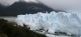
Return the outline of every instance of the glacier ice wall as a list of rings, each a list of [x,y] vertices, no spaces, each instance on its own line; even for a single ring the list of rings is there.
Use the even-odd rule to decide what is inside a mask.
[[[76,13],[71,13],[61,12],[55,13],[57,12],[53,11],[49,13],[48,12],[46,13],[39,12],[36,14],[28,14],[22,15],[18,15],[16,20],[17,24],[23,26],[23,24],[28,25],[26,26],[30,27],[30,30],[36,30],[43,29],[49,33],[52,33],[53,34],[57,31],[65,32],[69,34],[81,35],[81,21],[80,14]]]

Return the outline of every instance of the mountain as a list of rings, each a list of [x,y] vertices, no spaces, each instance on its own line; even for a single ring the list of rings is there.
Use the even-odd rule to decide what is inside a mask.
[[[48,11],[49,12],[54,10],[42,4],[36,3],[34,3],[30,2],[32,3],[22,2],[16,2],[10,6],[5,8],[4,10],[0,10],[0,16],[16,16],[20,14],[33,14],[39,12],[44,12]],[[3,8],[2,7],[2,9],[3,9]],[[3,12],[2,13],[2,11],[3,11]]]
[[[0,4],[0,15],[3,15],[6,8],[6,7]]]

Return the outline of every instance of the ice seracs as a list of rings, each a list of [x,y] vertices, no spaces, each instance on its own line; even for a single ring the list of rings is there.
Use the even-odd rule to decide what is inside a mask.
[[[81,20],[78,16],[78,14],[73,13],[71,13],[67,12],[69,13],[64,12],[60,12],[56,13],[57,12],[53,11],[49,13],[44,13],[40,12],[35,14],[30,14],[22,15],[18,15],[16,21],[19,25],[23,26],[23,24],[28,25],[26,26],[30,27],[30,30],[38,30],[42,29],[46,31],[47,33],[54,34],[56,32],[65,32],[69,35],[73,34],[79,36],[81,35],[81,28],[80,30],[81,26]]]

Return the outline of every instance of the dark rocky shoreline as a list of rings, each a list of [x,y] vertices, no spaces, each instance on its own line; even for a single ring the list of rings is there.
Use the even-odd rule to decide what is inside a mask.
[[[0,19],[0,37],[46,37],[46,36],[32,31],[27,28],[19,26],[15,23],[11,22],[6,21],[8,20]]]

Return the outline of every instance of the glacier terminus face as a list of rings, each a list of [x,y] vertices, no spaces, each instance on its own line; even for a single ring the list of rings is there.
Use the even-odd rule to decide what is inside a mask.
[[[17,24],[23,26],[23,24],[28,25],[26,26],[30,27],[30,30],[35,30],[44,29],[44,31],[47,31],[45,32],[53,34],[57,31],[61,32],[65,32],[70,35],[71,34],[78,35],[76,36],[81,36],[81,18],[78,16],[81,16],[75,13],[71,13],[61,12],[55,13],[57,12],[53,11],[49,13],[48,12],[46,13],[39,12],[36,14],[28,14],[22,15],[18,15],[16,20]]]

